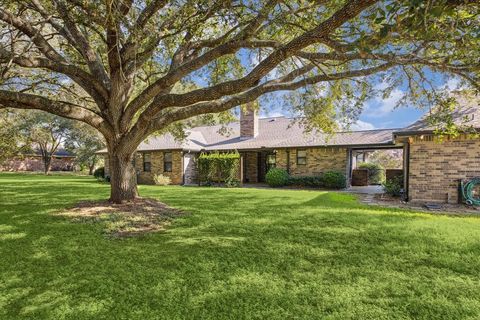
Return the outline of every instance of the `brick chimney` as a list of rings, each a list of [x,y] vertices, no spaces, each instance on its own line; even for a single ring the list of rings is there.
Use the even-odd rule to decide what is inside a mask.
[[[242,106],[240,112],[240,139],[248,139],[256,137],[258,134],[258,113],[253,104],[247,104],[249,105]]]

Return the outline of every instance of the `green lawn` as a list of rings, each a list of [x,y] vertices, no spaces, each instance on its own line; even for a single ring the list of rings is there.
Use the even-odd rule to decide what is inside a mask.
[[[428,215],[361,206],[351,195],[323,192],[283,190],[230,189],[141,186],[140,191],[143,196],[154,197],[191,213],[175,221],[167,231],[134,238],[112,239],[103,234],[101,225],[93,223],[77,223],[53,213],[82,199],[100,199],[108,197],[108,186],[87,177],[0,174],[0,319],[321,319],[480,319],[480,219]]]

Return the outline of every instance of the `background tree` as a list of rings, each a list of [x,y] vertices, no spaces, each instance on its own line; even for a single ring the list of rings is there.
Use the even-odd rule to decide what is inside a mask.
[[[95,129],[85,124],[78,122],[73,127],[65,143],[65,148],[76,156],[75,161],[81,168],[86,167],[88,168],[89,175],[92,175],[95,168],[102,160],[103,157],[101,157],[95,153],[106,146],[105,145],[103,138]]]
[[[0,110],[0,164],[6,160],[16,157],[21,156],[26,152],[30,150],[30,147],[21,134],[17,129],[17,125],[13,114],[7,110]]]
[[[112,201],[132,200],[138,195],[134,169],[131,162],[134,151],[140,142],[153,133],[166,130],[180,121],[203,114],[224,112],[277,91],[299,91],[287,97],[291,108],[302,115],[309,126],[333,130],[339,117],[349,122],[358,117],[363,102],[376,92],[372,85],[380,80],[388,84],[384,94],[404,81],[410,88],[410,97],[420,102],[438,96],[425,74],[433,72],[456,75],[478,89],[479,5],[477,0],[384,0],[333,0],[329,1],[251,0],[230,1],[220,0],[118,0],[90,1],[2,0],[0,8],[1,33],[0,46],[1,75],[0,106],[42,110],[67,118],[82,121],[97,129],[105,138],[109,156]]]
[[[381,166],[386,169],[403,169],[403,150],[396,149],[394,150],[376,150],[369,154],[368,158],[368,162],[380,165]]]
[[[64,145],[73,130],[74,122],[72,121],[49,113],[37,111],[32,111],[30,112],[20,112],[15,114],[15,129],[31,147],[32,150],[40,152],[44,166],[44,171],[46,175],[50,172],[52,157],[59,148]]]

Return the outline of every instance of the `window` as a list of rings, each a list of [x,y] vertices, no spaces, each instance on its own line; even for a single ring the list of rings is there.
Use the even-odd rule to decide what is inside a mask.
[[[165,152],[164,155],[164,172],[172,172],[172,152]]]
[[[150,172],[151,170],[151,154],[149,153],[143,153],[143,171],[146,172]]]
[[[297,150],[297,165],[306,165],[307,151],[305,150]]]

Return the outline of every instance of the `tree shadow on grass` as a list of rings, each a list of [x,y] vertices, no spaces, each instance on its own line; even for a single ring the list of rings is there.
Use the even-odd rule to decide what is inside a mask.
[[[366,207],[358,204],[350,195],[316,192],[229,189],[140,187],[142,195],[155,197],[168,204],[192,213],[179,219],[165,232],[131,239],[113,240],[103,237],[99,226],[88,224],[77,224],[49,214],[81,199],[104,198],[108,191],[104,186],[81,181],[63,185],[52,182],[42,183],[41,190],[36,186],[9,186],[9,191],[18,190],[17,196],[8,195],[8,205],[0,207],[0,233],[23,234],[20,238],[0,240],[0,317],[31,318],[196,318],[237,319],[266,318],[273,319],[330,317],[334,319],[357,318],[457,318],[478,316],[478,274],[480,250],[479,225],[475,219],[455,219]]]

